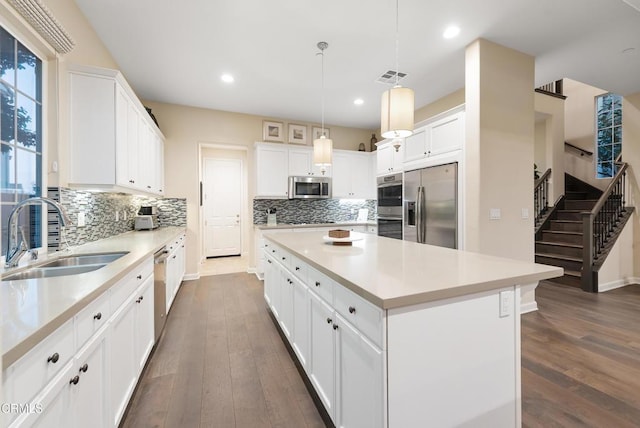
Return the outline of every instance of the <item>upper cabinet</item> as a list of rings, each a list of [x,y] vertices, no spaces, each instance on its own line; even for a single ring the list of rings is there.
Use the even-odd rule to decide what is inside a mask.
[[[371,153],[344,151],[333,150],[333,182],[332,195],[335,198],[366,199],[375,199],[375,181],[373,172],[370,168],[371,164],[370,159]]]
[[[389,174],[396,172],[403,172],[404,145],[404,141],[397,150],[393,145],[391,140],[384,140],[382,143],[378,143],[377,152],[377,169],[376,171],[378,176]]]
[[[305,147],[298,148],[288,148],[288,170],[290,176],[321,176],[330,177],[332,168],[331,167],[327,168],[325,174],[323,175],[319,167],[313,164],[313,150]]]
[[[423,127],[416,129],[413,135],[405,139],[404,162],[409,162],[416,161],[454,151],[462,148],[464,144],[465,127],[464,122],[464,111],[458,111],[437,119]]]
[[[69,185],[78,188],[99,188],[134,193],[142,192],[157,195],[164,195],[163,149],[164,137],[120,73],[114,70],[77,66],[71,66],[70,71],[70,166]]]
[[[258,143],[256,146],[256,197],[265,198],[286,198],[288,195],[288,169],[289,165],[288,158],[288,148],[284,145],[264,143]]]

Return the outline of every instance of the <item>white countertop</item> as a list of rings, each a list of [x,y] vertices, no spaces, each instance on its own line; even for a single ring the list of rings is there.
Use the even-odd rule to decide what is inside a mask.
[[[149,231],[132,231],[109,238],[74,247],[69,251],[57,252],[50,260],[60,256],[84,253],[128,251],[126,255],[95,271],[71,276],[0,282],[0,310],[2,314],[2,361],[3,369],[9,366],[47,336],[122,278],[138,264],[177,236],[185,231],[185,227],[167,227]]]
[[[306,228],[325,227],[358,226],[377,226],[377,222],[372,220],[365,221],[345,221],[329,223],[278,223],[274,225],[262,224],[254,224],[254,227],[262,230],[279,229]]]
[[[335,246],[323,241],[324,232],[283,232],[265,237],[374,304],[384,309],[395,308],[460,296],[515,285],[523,285],[563,275],[562,268],[422,244],[367,234],[358,234],[364,239],[353,242],[353,246]]]

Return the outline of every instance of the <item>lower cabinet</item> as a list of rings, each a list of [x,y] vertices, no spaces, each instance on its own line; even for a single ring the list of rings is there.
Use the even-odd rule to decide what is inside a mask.
[[[383,312],[349,291],[339,289],[340,285],[306,265],[268,240],[265,255],[264,290],[266,301],[319,397],[325,409],[337,427],[385,427],[385,353],[379,346],[382,342]],[[351,317],[350,322],[344,317]]]
[[[359,427],[366,428],[383,426],[384,415],[382,403],[384,386],[383,381],[383,354],[381,350],[371,343],[354,327],[338,314],[334,323],[336,334],[336,369],[337,413],[335,418],[337,427]]]
[[[61,326],[25,355],[6,369],[3,374],[2,394],[4,402],[14,402],[29,406],[29,411],[4,420],[9,427],[30,427],[109,428],[118,427],[140,375],[154,344],[154,284],[152,259],[147,259],[70,320]]]
[[[170,308],[176,296],[185,274],[185,269],[186,251],[185,246],[186,236],[182,234],[167,246],[168,255],[166,261],[166,312],[169,313]]]
[[[333,420],[335,420],[335,356],[334,323],[334,310],[314,293],[310,291],[310,368],[309,377],[326,410]]]

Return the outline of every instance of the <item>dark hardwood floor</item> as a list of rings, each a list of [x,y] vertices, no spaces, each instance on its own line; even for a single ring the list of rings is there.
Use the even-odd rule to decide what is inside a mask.
[[[204,277],[183,284],[169,317],[165,331],[139,385],[122,426],[127,427],[185,427],[324,427],[322,420],[268,313],[262,297],[262,283],[248,273]],[[640,427],[640,284],[600,294],[592,294],[570,287],[544,282],[536,289],[539,312],[522,315],[522,419],[524,427]]]
[[[640,427],[640,285],[632,285],[600,294],[588,293],[572,287],[543,282],[538,286],[536,294],[539,311],[522,315],[522,392],[523,396],[522,417],[524,427]]]
[[[196,281],[184,282],[168,318],[164,333],[149,363],[132,401],[122,426],[135,428],[150,427],[185,428],[198,427],[321,427],[325,426],[306,388],[267,311],[262,295],[262,283],[250,274],[229,274],[204,277]]]

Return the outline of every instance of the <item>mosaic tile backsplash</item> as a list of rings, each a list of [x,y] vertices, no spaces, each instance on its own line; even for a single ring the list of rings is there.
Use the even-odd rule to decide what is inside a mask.
[[[116,193],[97,193],[64,188],[48,187],[48,197],[61,202],[73,224],[66,227],[64,235],[68,244],[74,246],[106,238],[130,231],[134,229],[134,218],[141,205],[157,206],[159,226],[186,226],[186,199],[168,198],[152,198]],[[50,210],[48,216],[48,249],[57,249],[60,238],[60,230],[57,213]],[[85,227],[77,227],[78,213],[85,213]],[[116,212],[118,212],[118,219],[116,222]]]
[[[276,208],[277,223],[319,223],[349,221],[356,220],[359,209],[364,208],[368,209],[368,220],[376,221],[376,200],[323,199],[312,199],[308,200],[302,199],[253,199],[253,218],[254,224],[267,224],[267,215],[266,210],[270,208]]]

